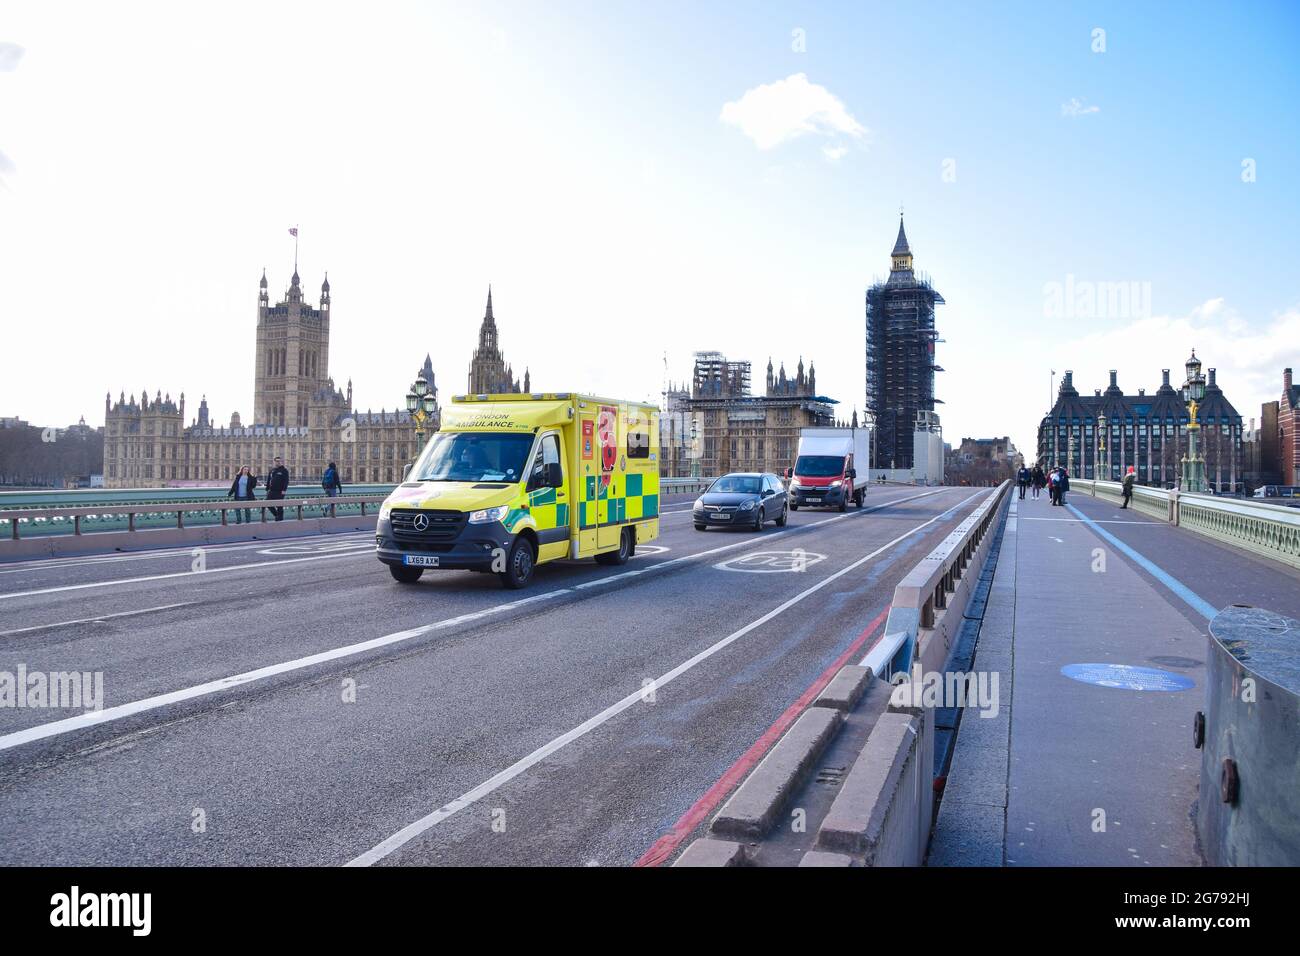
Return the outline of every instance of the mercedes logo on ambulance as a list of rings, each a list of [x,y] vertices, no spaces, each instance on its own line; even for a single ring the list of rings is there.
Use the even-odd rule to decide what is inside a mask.
[[[424,532],[428,530],[429,524],[429,519],[427,515],[423,514],[419,514],[415,516],[412,524],[415,531],[420,532]]]

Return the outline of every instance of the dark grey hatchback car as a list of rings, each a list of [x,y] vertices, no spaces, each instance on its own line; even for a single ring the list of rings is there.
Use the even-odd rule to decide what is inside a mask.
[[[770,473],[735,473],[720,477],[694,502],[693,515],[695,529],[701,531],[711,526],[740,526],[760,531],[765,521],[772,520],[780,527],[786,524],[788,513],[787,495],[780,478]]]

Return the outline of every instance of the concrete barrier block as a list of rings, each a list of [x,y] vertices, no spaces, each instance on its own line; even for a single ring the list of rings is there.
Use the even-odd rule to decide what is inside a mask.
[[[887,713],[881,715],[819,829],[816,845],[817,849],[863,856],[868,865],[917,865],[921,861],[916,842],[919,830],[918,819],[924,800],[920,785],[930,786],[928,772],[921,781],[919,775],[917,720],[906,713]]]
[[[711,831],[717,835],[751,839],[760,838],[770,830],[790,796],[799,788],[843,721],[843,714],[834,708],[809,707],[734,793],[711,823]]]
[[[840,669],[813,703],[817,707],[830,707],[845,713],[852,711],[873,679],[872,668],[856,665],[847,665]]]
[[[748,857],[746,847],[733,841],[702,838],[694,841],[673,864],[674,867],[731,867],[745,865]]]

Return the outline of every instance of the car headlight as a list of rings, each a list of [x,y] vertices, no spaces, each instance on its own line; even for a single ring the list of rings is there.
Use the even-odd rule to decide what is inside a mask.
[[[703,510],[703,502],[702,498],[697,498],[694,502],[693,506],[693,510]]]
[[[744,502],[740,506],[740,511],[752,511],[755,506],[755,501],[751,499]]]
[[[506,516],[509,511],[509,506],[505,505],[496,507],[472,512],[469,518],[469,523],[475,524],[490,523],[500,521]]]

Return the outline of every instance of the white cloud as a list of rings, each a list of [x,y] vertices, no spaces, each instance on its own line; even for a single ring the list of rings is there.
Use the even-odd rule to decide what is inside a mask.
[[[781,80],[747,90],[738,101],[725,103],[719,116],[722,122],[735,126],[751,139],[760,150],[767,150],[787,141],[809,133],[830,136],[846,135],[861,140],[868,132],[847,110],[842,102],[825,87],[808,81],[806,74],[798,73]],[[844,151],[835,156],[828,154],[828,158],[838,159],[848,147],[835,147]]]
[[[1217,382],[1243,419],[1260,418],[1260,403],[1277,399],[1282,390],[1282,368],[1295,365],[1295,342],[1300,339],[1300,305],[1266,320],[1249,321],[1227,306],[1221,297],[1203,303],[1185,316],[1155,316],[1079,338],[1054,351],[1068,357],[1068,364],[1055,366],[1073,368],[1075,386],[1084,394],[1106,385],[1108,368],[1117,368],[1121,387],[1131,395],[1141,386],[1151,393],[1160,385],[1160,368],[1171,368],[1171,381],[1176,388],[1184,378],[1182,366],[1194,348],[1206,368],[1217,367]]]
[[[823,147],[822,152],[827,159],[832,162],[838,162],[849,151],[847,146],[837,145],[827,145]]]
[[[9,42],[0,42],[0,72],[10,72],[16,69],[25,51],[23,47],[15,43]]]
[[[1100,112],[1100,107],[1095,105],[1085,105],[1082,99],[1075,97],[1061,105],[1061,115],[1064,117],[1069,117],[1073,118],[1081,116]]]

